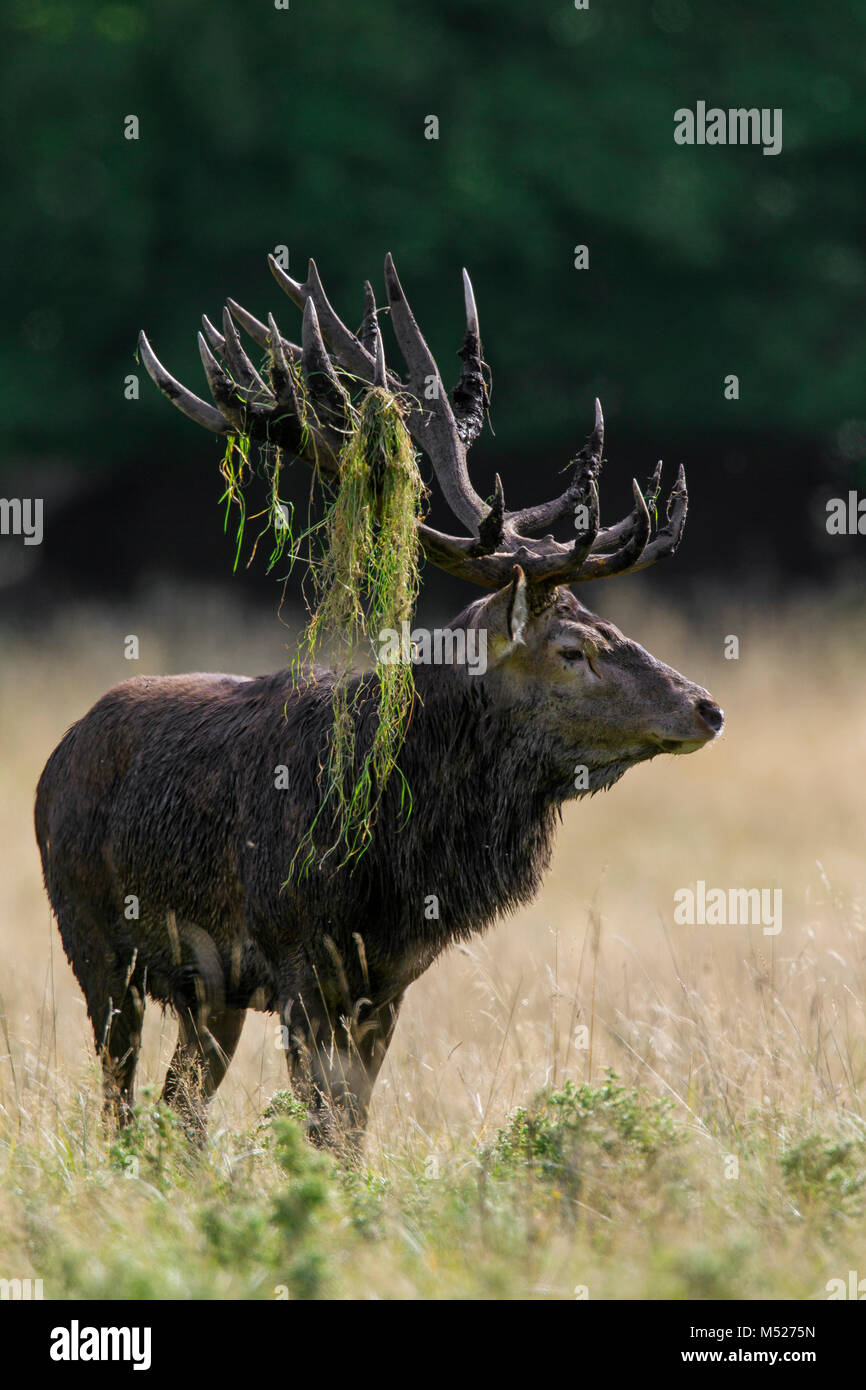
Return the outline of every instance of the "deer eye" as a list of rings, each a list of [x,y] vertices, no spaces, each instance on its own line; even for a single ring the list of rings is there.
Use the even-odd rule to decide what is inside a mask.
[[[584,651],[580,648],[563,648],[560,653],[566,660],[574,662],[582,661],[586,659]]]

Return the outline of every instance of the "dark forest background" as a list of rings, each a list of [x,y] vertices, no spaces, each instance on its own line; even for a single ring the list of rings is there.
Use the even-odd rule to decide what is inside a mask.
[[[284,243],[297,278],[314,255],[336,308],[357,327],[366,276],[381,294],[383,253],[389,249],[447,381],[462,332],[461,265],[472,272],[493,381],[492,424],[472,452],[477,489],[488,495],[498,469],[511,507],[559,492],[561,470],[591,428],[593,395],[600,394],[609,426],[602,499],[606,519],[627,509],[631,473],[643,479],[657,457],[687,466],[693,507],[676,568],[645,577],[674,601],[697,576],[766,602],[798,589],[862,582],[864,538],[827,536],[826,500],[866,484],[866,207],[866,6],[841,1],[827,7],[711,0],[592,0],[585,11],[564,0],[381,1],[361,6],[329,0],[292,0],[287,11],[266,0],[152,0],[147,5],[77,0],[8,0],[2,11],[2,304],[0,496],[45,497],[45,543],[37,548],[0,536],[0,607],[7,618],[30,618],[75,596],[129,595],[153,577],[225,583],[250,602],[274,592],[261,564],[232,577],[233,541],[222,532],[218,442],[187,422],[160,398],[133,356],[141,326],[175,375],[203,392],[195,335],[202,311],[215,320],[228,294],[296,336],[297,312],[270,279],[265,253]],[[777,158],[752,147],[679,147],[673,142],[674,110],[696,104],[783,108],[784,145]],[[140,400],[124,400],[124,377],[140,372]],[[590,270],[574,269],[574,246],[589,246]],[[739,377],[740,400],[725,400],[724,378]],[[124,118],[138,116],[140,139],[124,139]],[[426,116],[438,116],[440,139],[424,139]]]

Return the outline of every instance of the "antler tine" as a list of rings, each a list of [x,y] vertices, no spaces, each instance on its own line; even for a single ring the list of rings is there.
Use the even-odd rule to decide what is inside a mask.
[[[202,316],[202,324],[205,334],[209,341],[213,349],[222,355],[225,349],[225,340],[223,336],[211,322],[204,313]]]
[[[245,427],[244,419],[245,409],[250,404],[243,388],[236,384],[223,370],[212,353],[203,334],[199,331],[197,338],[200,356],[211,394],[218,408],[236,429],[243,431]]]
[[[465,450],[452,409],[446,397],[435,360],[419,329],[402,289],[392,258],[389,252],[385,261],[385,279],[395,334],[409,371],[409,387],[418,402],[418,409],[407,422],[414,438],[427,453],[446,501],[454,514],[470,531],[475,532],[489,509],[474,490],[467,470]]]
[[[226,303],[234,319],[262,350],[270,351],[269,328],[248,311],[231,298],[227,298]],[[282,337],[283,351],[293,360],[300,360],[302,348]]]
[[[458,432],[465,447],[469,448],[482,430],[488,394],[483,372],[483,361],[477,308],[470,278],[465,267],[462,271],[466,317],[466,329],[463,343],[458,353],[463,363],[460,378],[452,393],[452,399]]]
[[[230,371],[238,383],[248,389],[258,391],[263,399],[268,400],[271,394],[261,376],[244,350],[227,305],[223,310],[222,321],[224,340],[224,359]]]
[[[572,582],[583,582],[625,573],[633,569],[644,553],[651,535],[651,520],[641,489],[634,478],[632,482],[635,505],[631,529],[621,547],[609,553],[601,554],[597,553],[594,546],[586,556],[579,572]]]
[[[358,334],[358,340],[367,353],[372,357],[376,358],[377,342],[380,336],[380,331],[375,300],[375,295],[369,280],[364,283],[365,301],[365,306],[363,319]]]
[[[594,401],[594,427],[587,446],[591,457],[600,466],[602,458],[604,442],[604,419],[600,401],[597,396]]]
[[[204,401],[191,392],[172,376],[162,364],[153,351],[145,334],[142,330],[138,339],[140,360],[159,391],[190,420],[217,434],[228,434],[232,427],[215,407]]]
[[[563,494],[549,502],[508,514],[508,520],[515,530],[523,534],[533,534],[552,526],[572,513],[580,497],[586,476],[597,477],[602,461],[604,442],[604,421],[600,400],[596,398],[594,404],[594,424],[592,432],[574,460],[574,470],[571,481]]]
[[[594,552],[610,551],[618,546],[626,535],[633,529],[635,522],[635,511],[610,527],[601,530],[593,548]],[[654,511],[660,488],[660,481],[663,464],[659,460],[642,494],[648,510],[651,506]]]
[[[374,379],[374,385],[378,388],[387,388],[387,371],[385,362],[384,345],[383,339],[381,334],[378,335],[376,346],[376,363]]]
[[[295,380],[285,354],[285,342],[279,330],[273,315],[269,314],[266,346],[270,355],[269,368],[270,384],[278,409],[303,420],[305,412],[302,400],[296,388]]]
[[[480,329],[476,302],[474,292],[468,272],[464,266],[462,270],[462,275],[464,290],[464,302],[467,326],[466,330],[467,336],[473,336],[480,344]]]
[[[271,360],[270,366],[271,388],[278,402],[290,403],[293,408],[297,408],[298,400],[290,368],[285,353],[285,343],[273,315],[268,313],[268,328],[264,345],[270,354]]]
[[[661,459],[656,463],[653,473],[648,480],[644,495],[649,507],[651,499],[656,500],[660,491],[661,485],[661,478],[663,467],[663,463]]]
[[[278,284],[299,308],[303,310],[307,301],[313,299],[322,335],[343,367],[367,383],[372,383],[375,370],[375,359],[337,315],[326,296],[314,260],[309,260],[307,281],[301,285],[284,272],[273,256],[269,254],[268,261],[272,273]],[[388,373],[388,386],[397,392],[402,389],[402,382],[392,373]]]
[[[304,306],[302,329],[302,357],[301,361],[304,378],[311,396],[316,404],[343,420],[349,403],[347,394],[339,380],[326,350],[321,334],[314,299],[308,298]]]
[[[480,553],[491,554],[497,550],[504,538],[504,516],[505,512],[504,493],[500,476],[497,472],[495,477],[494,496],[489,512],[478,527],[478,549]]]
[[[688,507],[688,497],[684,467],[681,463],[678,470],[677,478],[666,503],[666,522],[647,546],[640,559],[632,568],[635,571],[644,569],[658,560],[674,554],[680,544],[684,530]]]

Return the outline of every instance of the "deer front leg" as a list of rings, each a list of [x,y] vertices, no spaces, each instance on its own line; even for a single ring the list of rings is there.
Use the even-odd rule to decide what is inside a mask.
[[[189,1008],[180,1012],[177,1044],[166,1075],[162,1099],[177,1112],[190,1138],[201,1146],[206,1140],[206,1106],[224,1077],[238,1044],[247,1010],[224,1007],[221,1011],[197,1017]]]
[[[373,1088],[396,1026],[402,995],[375,1008],[362,1000],[352,1018],[322,1014],[310,1018],[294,1000],[287,1055],[290,1083],[294,1094],[306,1105],[308,1114],[308,1136],[314,1144],[347,1151],[351,1155],[357,1155],[362,1142]]]

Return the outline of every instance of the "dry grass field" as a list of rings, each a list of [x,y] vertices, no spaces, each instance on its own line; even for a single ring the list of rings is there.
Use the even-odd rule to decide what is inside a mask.
[[[629,773],[610,793],[567,807],[552,870],[537,903],[464,949],[452,950],[411,989],[375,1095],[364,1167],[346,1170],[300,1141],[285,1094],[284,1067],[272,1019],[250,1014],[240,1051],[212,1108],[209,1148],[193,1156],[156,1102],[175,1027],[151,1004],[140,1069],[140,1119],[119,1142],[103,1136],[97,1071],[82,997],[64,957],[43,890],[32,826],[33,791],[43,762],[64,731],[108,686],[133,673],[195,669],[264,670],[284,663],[283,633],[272,619],[253,631],[207,594],[158,595],[127,611],[81,610],[32,640],[0,639],[0,1278],[42,1277],[46,1297],[159,1298],[826,1298],[828,1280],[866,1274],[866,845],[866,647],[863,609],[851,601],[833,623],[822,606],[744,615],[709,602],[699,629],[641,603],[639,581],[589,599],[662,658],[707,687],[727,711],[727,733],[717,745],[690,758],[660,758]],[[677,925],[673,894],[700,879],[709,887],[782,889],[783,927]],[[123,636],[140,635],[141,661],[123,660]],[[723,638],[738,635],[740,659],[724,660]]]

